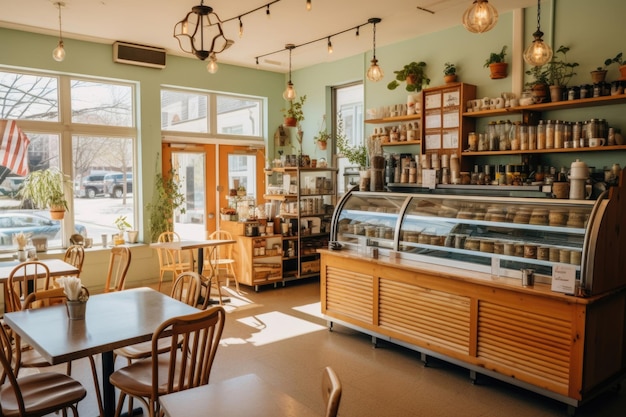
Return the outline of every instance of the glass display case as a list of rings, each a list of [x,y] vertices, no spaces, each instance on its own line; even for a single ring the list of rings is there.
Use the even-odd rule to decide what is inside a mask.
[[[523,269],[531,269],[537,282],[550,283],[557,267],[575,274],[578,289],[591,291],[593,268],[589,267],[585,274],[586,258],[593,258],[597,231],[606,205],[606,193],[597,200],[561,200],[549,198],[523,198],[459,195],[459,189],[454,194],[367,192],[351,191],[340,201],[334,214],[330,240],[339,243],[336,247],[352,249],[365,255],[375,246],[383,254],[397,253],[401,258],[521,279]]]

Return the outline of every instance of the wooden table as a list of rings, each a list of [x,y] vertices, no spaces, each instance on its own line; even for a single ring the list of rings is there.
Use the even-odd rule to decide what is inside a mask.
[[[38,262],[44,263],[49,268],[50,276],[53,277],[60,277],[60,276],[77,274],[79,272],[77,268],[70,264],[58,259],[45,259]],[[21,262],[17,261],[9,261],[5,262],[0,262],[0,283],[5,284],[8,279],[10,272]]]
[[[305,417],[319,417],[319,414],[287,394],[281,391],[264,381],[254,374],[249,374],[216,383],[211,383],[199,387],[170,394],[160,397],[160,403],[167,417],[201,417],[212,416],[216,417],[237,416]],[[323,400],[320,393],[320,402]]]
[[[103,399],[106,417],[114,416],[115,409],[115,390],[108,380],[114,369],[113,349],[151,340],[154,331],[161,323],[170,318],[194,313],[199,310],[150,288],[139,288],[91,296],[88,302],[85,320],[68,320],[65,305],[59,305],[32,310],[8,313],[4,317],[5,322],[21,336],[23,340],[31,345],[51,364],[57,364],[101,353],[102,359]]]

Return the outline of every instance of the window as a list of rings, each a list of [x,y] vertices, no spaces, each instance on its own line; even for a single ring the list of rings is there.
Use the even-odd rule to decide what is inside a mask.
[[[208,94],[191,93],[169,90],[161,90],[161,112],[162,118],[161,122],[162,130],[173,131],[203,133],[207,133],[209,130],[208,105]]]
[[[47,236],[49,248],[64,247],[72,233],[95,237],[94,243],[101,242],[99,235],[115,233],[114,219],[125,214],[132,225],[136,224],[136,203],[133,199],[132,188],[137,134],[136,127],[135,85],[129,83],[95,80],[76,77],[39,75],[0,70],[0,117],[16,120],[31,142],[28,148],[28,164],[31,172],[54,166],[63,169],[65,174],[74,179],[73,187],[67,187],[67,200],[73,199],[72,209],[63,221],[51,220],[47,209],[24,209],[16,192],[22,179],[4,167],[0,167],[0,250],[13,250],[12,235],[21,231],[36,236]],[[127,183],[119,181],[107,191],[104,187],[104,175],[112,172],[126,173]],[[63,161],[59,155],[69,155],[70,161]],[[69,121],[62,120],[62,114],[70,114]]]
[[[351,146],[357,146],[364,143],[364,129],[363,106],[364,96],[362,83],[340,86],[332,88],[333,120],[333,131],[336,129],[338,117],[342,117],[344,128],[344,133]],[[346,173],[346,167],[351,166],[346,158],[338,158],[338,165],[339,171],[338,178],[341,179],[338,184],[338,193],[342,194],[358,181],[358,171],[350,173]]]
[[[261,101],[257,99],[250,99],[219,95],[217,97],[217,127],[218,133],[225,134],[245,136],[261,136]]]

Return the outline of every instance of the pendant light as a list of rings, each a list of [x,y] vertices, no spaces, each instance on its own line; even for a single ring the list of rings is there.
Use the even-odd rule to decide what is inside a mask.
[[[307,0],[306,3],[306,10],[309,11],[312,9],[312,4],[311,0]]]
[[[286,88],[283,94],[283,98],[288,101],[292,101],[298,96],[294,88],[291,78],[292,72],[291,57],[292,51],[295,47],[295,44],[285,44],[285,48],[289,50],[289,80]]]
[[[462,18],[462,22],[467,30],[473,33],[482,33],[491,30],[496,25],[498,18],[498,13],[496,9],[485,0],[474,0],[472,5],[465,12]]]
[[[540,0],[538,0],[537,13],[537,30],[533,34],[534,39],[529,47],[524,51],[523,57],[526,63],[533,66],[542,66],[551,60],[553,52],[550,46],[542,40],[543,33],[540,28]]]
[[[371,61],[371,65],[368,69],[366,75],[367,79],[371,81],[376,82],[380,81],[384,76],[383,70],[378,66],[378,61],[376,58],[376,24],[381,22],[381,18],[370,18],[367,22],[373,24],[373,57]]]
[[[59,39],[57,47],[53,51],[53,57],[55,61],[60,62],[64,60],[66,54],[65,52],[63,40],[62,35],[62,29],[61,8],[65,6],[65,3],[61,2],[55,2],[54,5],[58,7],[59,27]]]
[[[211,53],[210,57],[209,58],[209,62],[207,65],[207,71],[212,74],[214,74],[218,71],[218,67],[216,55],[215,53]]]

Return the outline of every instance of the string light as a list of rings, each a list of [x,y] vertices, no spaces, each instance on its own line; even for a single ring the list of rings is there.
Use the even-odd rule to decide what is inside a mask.
[[[269,3],[266,7],[266,14],[269,19],[270,16],[270,7]]]
[[[327,49],[329,54],[332,54],[333,52],[333,47],[331,41],[331,39],[332,38],[328,37]]]
[[[376,82],[380,81],[384,76],[384,72],[378,65],[378,61],[376,58],[376,24],[381,22],[381,18],[371,18],[367,21],[373,25],[373,57],[371,61],[371,65],[368,69],[366,75],[367,79],[371,81]]]
[[[215,53],[211,53],[207,67],[207,71],[212,74],[214,74],[218,71],[218,67],[217,60]]]
[[[239,21],[239,37],[242,38],[243,36],[243,23],[240,16],[238,19]]]
[[[59,39],[57,47],[53,51],[53,59],[58,62],[60,62],[64,60],[66,54],[65,52],[62,34],[62,25],[61,12],[61,8],[65,6],[65,3],[61,2],[57,2],[53,4],[58,7],[59,29]]]
[[[297,96],[296,92],[291,79],[292,71],[291,60],[292,50],[296,48],[294,44],[288,44],[284,47],[289,50],[289,80],[286,88],[283,94],[283,98],[288,101],[293,101]]]
[[[312,9],[312,4],[311,0],[307,0],[306,3],[306,10],[309,11]]]

